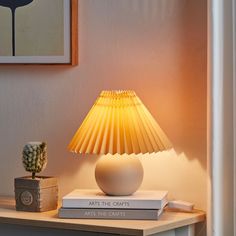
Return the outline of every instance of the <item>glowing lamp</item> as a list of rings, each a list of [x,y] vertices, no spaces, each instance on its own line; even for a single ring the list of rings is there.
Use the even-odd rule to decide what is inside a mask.
[[[143,176],[143,168],[139,158],[129,154],[142,154],[162,151],[171,148],[171,144],[169,140],[158,124],[139,98],[134,91],[102,91],[100,95],[75,134],[69,145],[69,150],[73,152],[84,154],[112,154],[102,157],[97,163],[95,170],[95,177],[98,185],[103,192],[109,195],[129,195],[133,193],[138,189],[142,182]]]

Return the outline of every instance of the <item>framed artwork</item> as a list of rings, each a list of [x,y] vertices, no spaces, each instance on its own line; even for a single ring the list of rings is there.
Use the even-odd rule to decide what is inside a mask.
[[[78,0],[0,0],[0,64],[59,64],[78,65]]]

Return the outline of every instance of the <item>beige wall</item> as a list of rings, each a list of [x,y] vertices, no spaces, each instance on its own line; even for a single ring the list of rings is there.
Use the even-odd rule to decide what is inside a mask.
[[[156,154],[160,158],[142,158],[145,170],[145,176],[142,189],[168,189],[170,197],[194,202],[198,208],[206,208],[206,60],[207,0],[200,0],[80,0],[80,36],[80,65],[76,67],[52,66],[0,66],[0,178],[0,194],[13,195],[13,177],[25,175],[21,162],[21,153],[23,145],[28,141],[35,140],[45,140],[48,144],[49,164],[43,174],[59,176],[60,196],[75,188],[85,188],[96,187],[93,172],[97,157],[74,156],[67,151],[67,146],[74,133],[102,89],[134,89],[157,120],[174,145],[177,152]]]

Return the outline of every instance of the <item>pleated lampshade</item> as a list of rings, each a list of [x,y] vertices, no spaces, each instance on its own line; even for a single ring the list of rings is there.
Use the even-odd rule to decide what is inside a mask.
[[[76,153],[99,154],[129,154],[150,153],[157,152],[171,148],[171,143],[167,137],[148,110],[137,96],[134,91],[102,91],[100,95],[77,131],[69,145],[69,150]]]

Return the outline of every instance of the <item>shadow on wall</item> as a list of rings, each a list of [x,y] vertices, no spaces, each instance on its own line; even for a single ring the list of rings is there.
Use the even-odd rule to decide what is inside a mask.
[[[164,190],[168,189],[168,196],[169,200],[179,199],[191,202],[193,202],[197,208],[204,209],[206,208],[206,204],[204,201],[206,192],[205,185],[201,183],[206,177],[206,172],[197,158],[195,159],[189,159],[185,153],[176,153],[174,149],[169,151],[165,151],[154,154],[140,156],[144,169],[144,179],[141,188],[146,189],[155,189]]]

